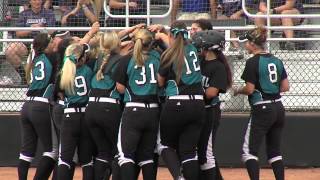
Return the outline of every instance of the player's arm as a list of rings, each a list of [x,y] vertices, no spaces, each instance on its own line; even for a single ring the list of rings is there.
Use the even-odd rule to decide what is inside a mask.
[[[249,82],[246,82],[246,85],[244,87],[234,88],[233,89],[234,94],[235,96],[239,94],[250,95],[254,92],[255,88],[255,85]]]
[[[128,65],[132,56],[133,55],[126,55],[119,59],[119,63],[116,68],[114,72],[112,73],[111,77],[116,83],[116,87],[119,93],[124,94],[126,89],[126,85],[128,81],[127,70]]]
[[[176,20],[177,14],[179,8],[180,0],[173,0],[173,6],[171,14],[171,23],[175,21]]]
[[[165,84],[165,78],[159,74],[157,75],[158,83],[159,87],[163,87]]]
[[[211,17],[214,19],[218,18],[217,17],[217,3],[218,5],[217,0],[210,0]]]
[[[289,91],[290,87],[288,79],[285,79],[281,81],[280,88],[280,92],[285,92]]]

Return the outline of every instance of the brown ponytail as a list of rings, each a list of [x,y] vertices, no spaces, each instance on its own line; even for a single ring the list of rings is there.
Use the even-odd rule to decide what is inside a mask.
[[[264,44],[266,43],[267,37],[267,29],[262,26],[258,26],[258,27],[250,31],[249,30],[249,34],[252,38],[252,42],[254,42],[254,43],[262,48],[264,48]]]
[[[184,32],[176,32],[176,34],[172,31],[173,29],[184,30],[186,31],[186,26],[183,22],[175,21],[171,26],[171,35],[175,37],[175,39],[172,45],[162,54],[161,59],[161,65],[165,67],[172,66],[170,65],[175,64],[177,68],[176,77],[176,81],[179,83],[180,80],[182,75],[182,68],[185,63],[184,58],[185,58],[184,51],[185,43],[186,43],[185,39],[185,34],[182,33]]]
[[[33,48],[30,53],[28,57],[27,63],[25,68],[26,74],[26,79],[28,84],[30,83],[31,77],[31,72],[34,66],[33,60],[40,55],[45,52],[45,51],[49,44],[51,40],[50,36],[46,33],[40,33],[34,38],[33,43]]]

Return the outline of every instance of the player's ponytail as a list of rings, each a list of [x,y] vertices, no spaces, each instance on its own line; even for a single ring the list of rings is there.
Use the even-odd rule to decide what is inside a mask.
[[[221,62],[224,66],[227,74],[227,89],[231,88],[232,84],[232,76],[231,69],[228,62],[226,57],[223,53],[223,52],[219,50],[220,51],[215,51],[215,52],[217,56],[217,60]]]
[[[40,33],[34,38],[33,43],[33,49],[31,50],[27,60],[27,63],[25,68],[26,74],[26,79],[28,84],[30,83],[31,77],[31,70],[33,69],[34,65],[33,61],[34,61],[35,57],[36,58],[40,55],[44,53],[49,44],[51,40],[51,39],[47,33]]]
[[[248,34],[252,40],[251,41],[259,47],[263,49],[264,49],[264,46],[267,40],[267,29],[262,26],[258,26],[258,27],[254,29],[249,31]]]
[[[66,91],[69,94],[75,94],[74,83],[76,72],[76,65],[83,52],[83,46],[79,44],[72,44],[68,46],[65,52],[64,62],[63,65],[61,73],[61,77],[60,86],[61,89]]]
[[[182,74],[182,68],[185,63],[184,58],[184,49],[186,41],[188,38],[188,34],[186,25],[182,22],[176,21],[171,25],[171,29],[170,30],[171,34],[174,38],[175,39],[172,45],[162,54],[161,59],[161,65],[165,67],[171,66],[173,64],[175,65],[177,69],[176,74],[176,80],[179,84]]]
[[[136,65],[140,67],[143,66],[148,57],[147,52],[150,48],[153,41],[153,37],[151,33],[151,32],[145,29],[140,29],[134,36],[135,46],[134,44],[133,54],[133,58],[135,61]]]
[[[100,48],[103,58],[102,62],[97,72],[96,79],[99,81],[104,78],[104,74],[103,76],[104,69],[109,60],[111,52],[118,52],[120,47],[120,40],[116,32],[112,31],[107,31],[101,36],[100,41]]]

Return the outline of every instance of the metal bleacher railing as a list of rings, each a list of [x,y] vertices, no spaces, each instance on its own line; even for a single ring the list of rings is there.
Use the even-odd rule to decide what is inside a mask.
[[[285,15],[291,18],[304,17],[308,22],[297,26],[273,26],[269,23],[267,27],[270,31],[267,49],[272,53],[282,59],[286,67],[291,85],[290,92],[283,94],[283,99],[286,109],[292,111],[320,111],[320,73],[318,69],[320,69],[320,30],[319,15],[320,9],[319,3],[314,0],[304,4],[305,10],[305,14],[297,15]],[[3,35],[0,41],[3,49],[0,55],[0,111],[19,111],[25,98],[26,85],[21,78],[17,80],[13,79],[17,74],[14,69],[6,60],[4,54],[6,43],[11,42],[31,42],[33,39],[14,39],[4,36],[7,31],[30,30],[31,28],[17,28],[14,24],[9,27],[1,25],[0,30]],[[243,49],[237,50],[229,50],[230,42],[237,39],[230,37],[230,31],[233,30],[239,33],[255,27],[230,20],[219,24],[218,20],[212,20],[215,29],[225,33],[227,43],[224,51],[228,58],[233,71],[234,84],[239,85],[243,83],[240,77],[244,67],[246,58],[250,57]],[[160,23],[166,25],[170,23],[169,17],[171,9],[172,0],[164,2],[159,5],[158,1],[148,0],[148,10],[145,15],[134,16],[116,15],[111,15],[107,2],[104,3],[103,11],[99,21],[104,21],[110,17],[127,19],[126,26],[128,26],[129,18],[146,18],[148,23]],[[250,109],[245,96],[241,96],[233,97],[229,92],[221,98],[225,101],[222,105],[224,111],[229,112],[242,112]],[[48,28],[33,28],[31,30],[56,30],[87,31],[90,27],[52,27]],[[283,38],[278,35],[285,29],[291,29],[303,32],[303,36],[291,38]],[[300,45],[295,51],[285,49],[281,46],[281,42],[286,42],[292,41]],[[286,17],[282,15],[275,15],[267,14],[260,17],[268,19]],[[253,17],[257,16],[255,13],[247,12],[244,0],[242,5],[247,17]],[[102,30],[111,29],[125,29],[116,25],[112,27],[102,27]],[[126,4],[128,5],[129,0],[125,0]],[[1,21],[4,20],[2,14]],[[128,7],[126,12],[128,13]]]

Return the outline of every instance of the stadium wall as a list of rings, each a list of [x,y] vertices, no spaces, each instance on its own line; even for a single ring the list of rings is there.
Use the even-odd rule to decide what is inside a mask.
[[[320,167],[320,157],[318,154],[320,151],[320,144],[317,139],[320,135],[319,126],[320,128],[320,113],[298,112],[300,113],[287,112],[286,125],[283,134],[283,146],[282,146],[285,165],[291,167]],[[220,165],[226,167],[238,167],[243,165],[240,160],[242,139],[247,123],[249,117],[249,113],[224,113],[220,125],[217,138],[216,151],[217,158]],[[16,166],[18,158],[20,143],[20,139],[19,114],[15,113],[7,113],[5,114],[0,114],[0,166]],[[261,156],[260,164],[263,166],[267,166],[267,162],[265,156]],[[265,147],[262,145],[260,152],[261,155],[265,154]]]

